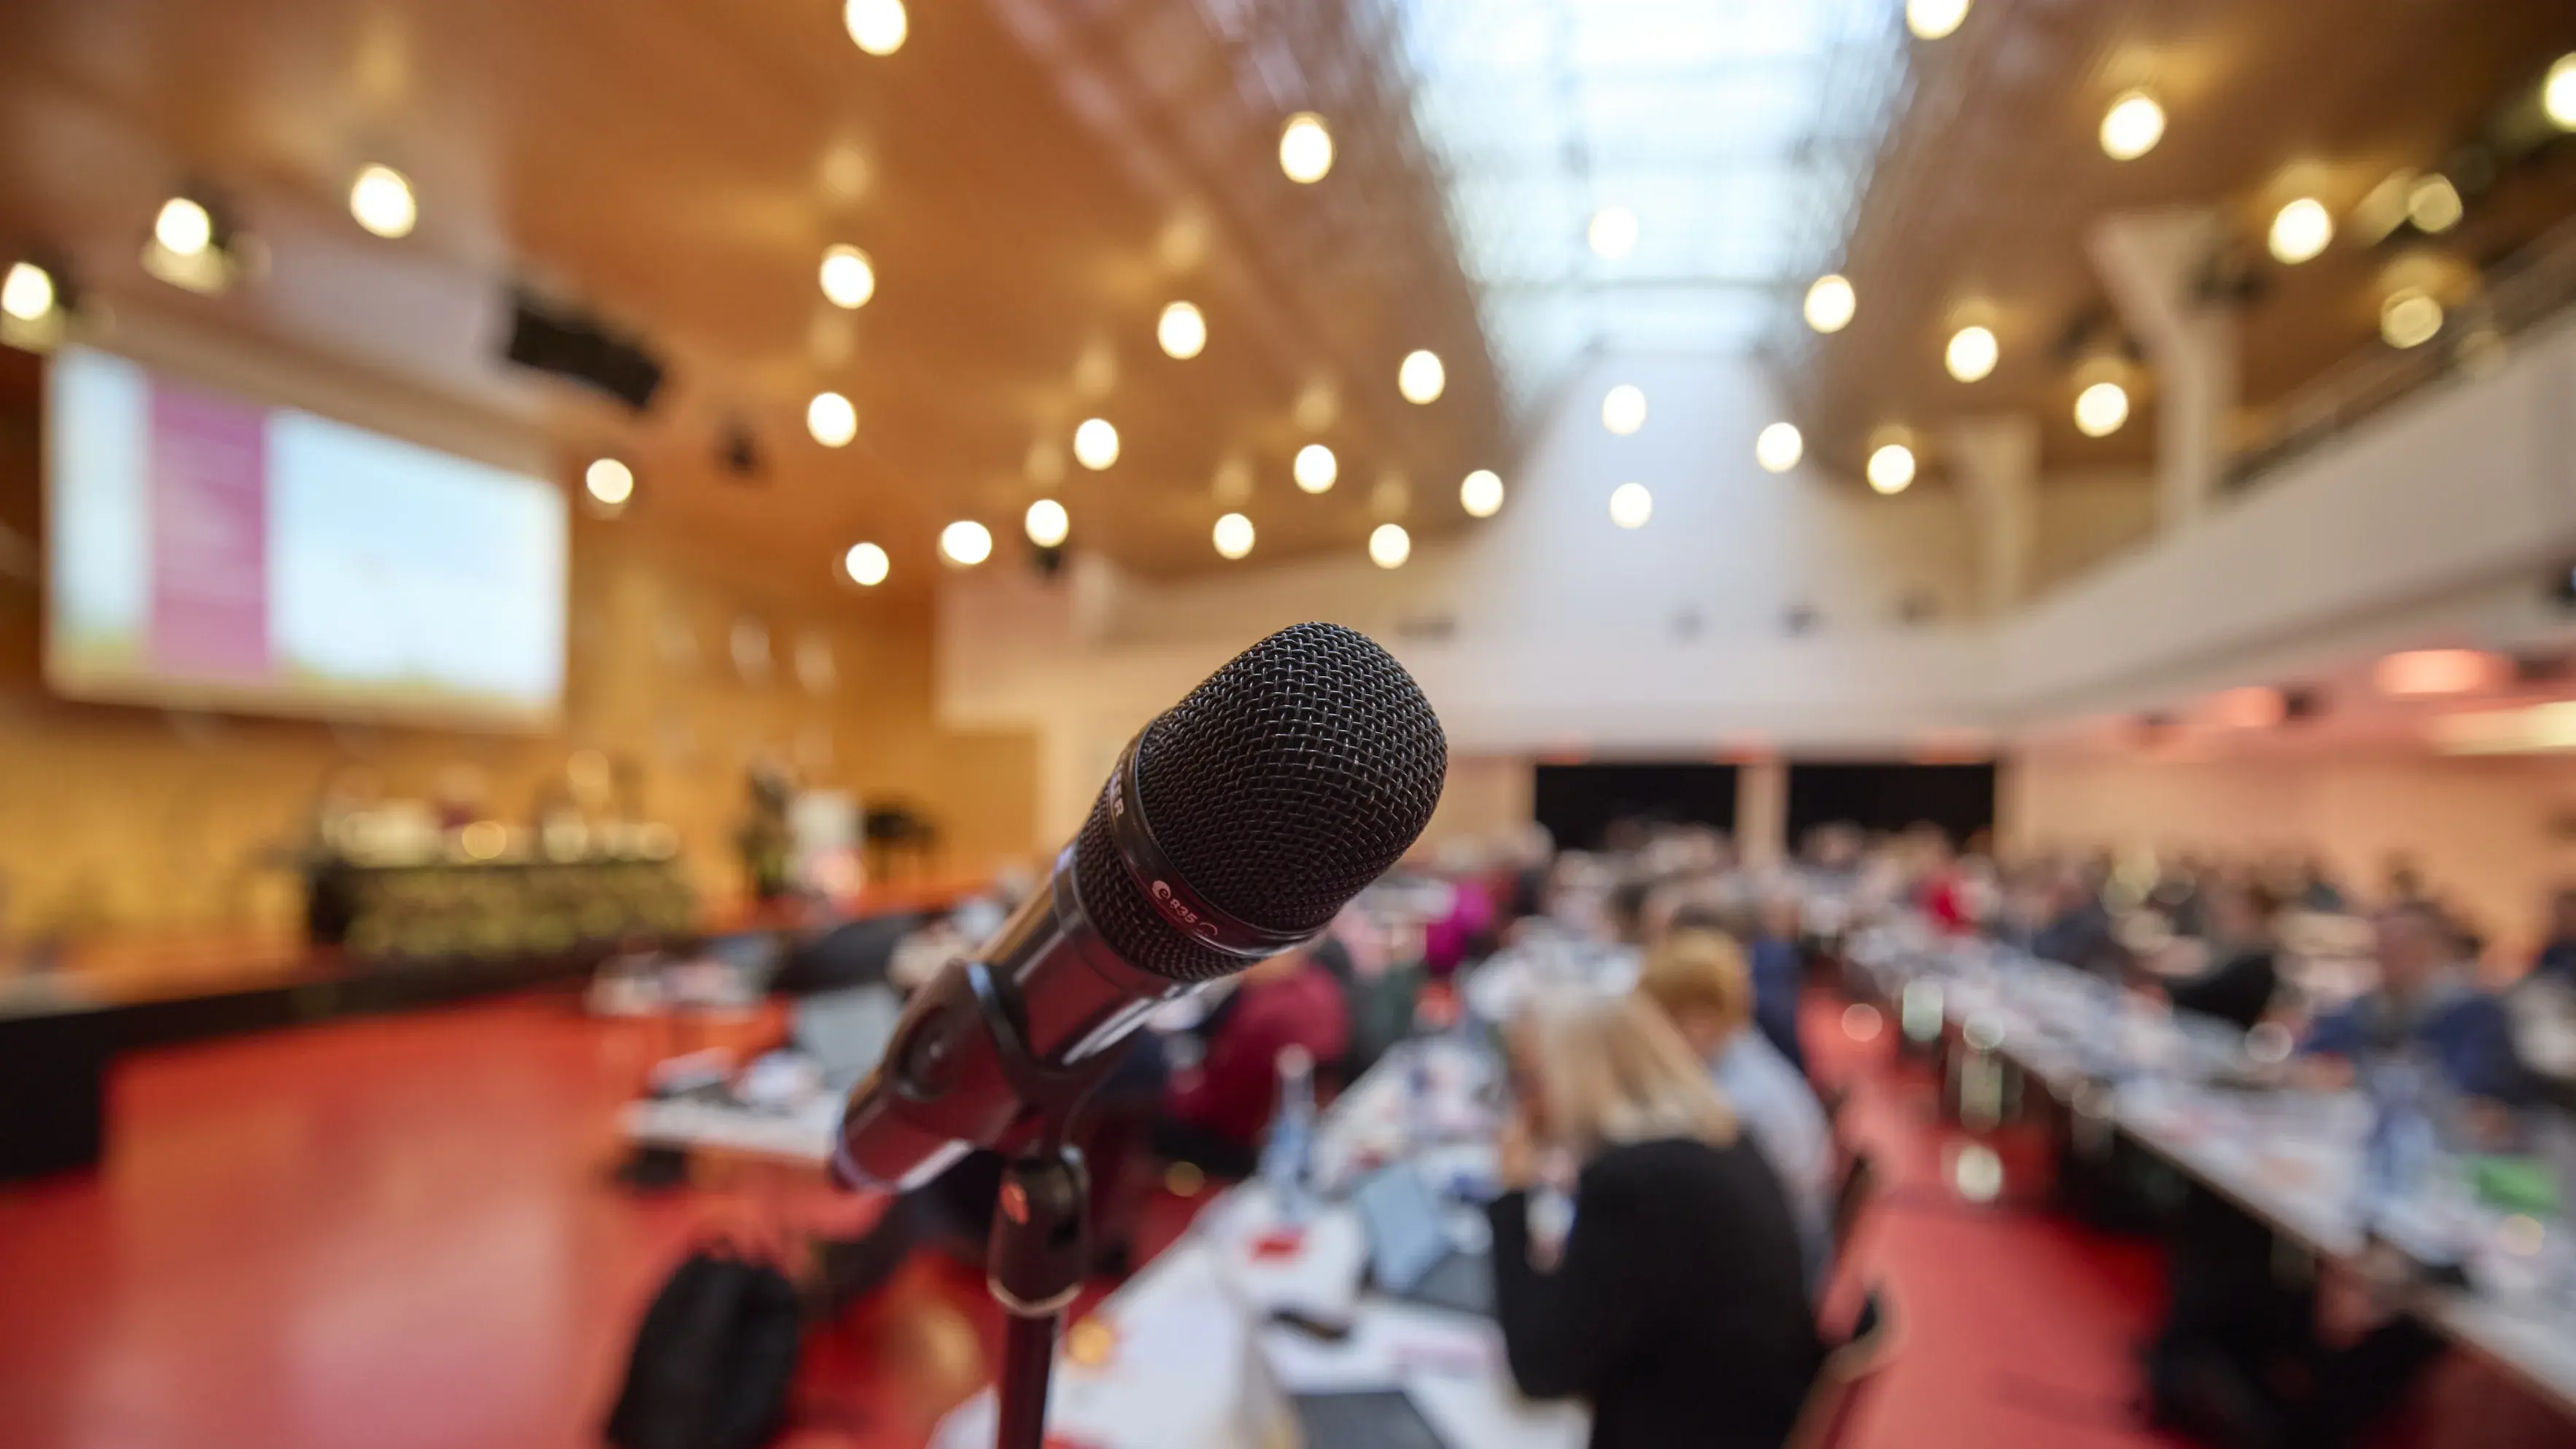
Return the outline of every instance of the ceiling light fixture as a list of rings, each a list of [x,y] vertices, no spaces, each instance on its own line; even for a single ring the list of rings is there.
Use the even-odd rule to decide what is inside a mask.
[[[21,322],[32,323],[42,320],[55,309],[58,298],[58,289],[52,274],[36,262],[21,260],[10,264],[4,280],[0,280],[0,313]]]
[[[1792,423],[1781,421],[1766,426],[1756,437],[1755,453],[1758,464],[1767,471],[1776,474],[1783,473],[1796,466],[1803,456],[1803,438],[1799,429]]]
[[[1204,316],[1198,307],[1188,301],[1173,301],[1163,309],[1158,320],[1156,332],[1158,344],[1166,355],[1177,360],[1188,360],[1200,355],[1207,341],[1207,328]]]
[[[2464,649],[2424,649],[2389,654],[2380,659],[2373,668],[2373,683],[2382,694],[2393,696],[2424,696],[2467,693],[2483,688],[2491,678],[2490,657],[2480,651]]]
[[[1069,516],[1065,506],[1053,499],[1042,498],[1031,503],[1024,514],[1024,529],[1031,542],[1042,548],[1052,548],[1062,545],[1069,536]]]
[[[1971,7],[1971,0],[1908,0],[1905,11],[1908,28],[1917,38],[1928,41],[1943,39],[1956,31]]]
[[[2398,349],[2410,349],[2430,340],[2439,332],[2445,321],[2445,313],[2439,301],[2422,287],[2404,287],[2390,293],[2383,303],[2381,311],[2381,333],[2384,341]]]
[[[166,251],[177,257],[192,258],[205,252],[213,241],[213,225],[211,215],[202,203],[188,197],[173,197],[166,201],[156,216],[153,231],[155,241]]]
[[[1072,451],[1077,462],[1090,471],[1104,471],[1115,463],[1120,453],[1120,440],[1116,428],[1106,419],[1094,417],[1080,423],[1073,434]]]
[[[873,587],[883,582],[890,574],[890,559],[885,549],[873,542],[860,542],[852,546],[843,557],[843,568],[852,581],[864,587]]]
[[[1641,388],[1631,384],[1620,384],[1609,389],[1602,402],[1600,414],[1603,426],[1611,433],[1623,436],[1632,435],[1641,429],[1647,417],[1647,399]]]
[[[591,462],[585,470],[584,485],[589,496],[601,505],[612,509],[620,507],[632,498],[635,481],[630,467],[616,458],[602,457]]]
[[[1418,405],[1426,405],[1438,399],[1445,389],[1445,368],[1437,354],[1425,349],[1418,349],[1406,355],[1399,367],[1398,382],[1399,392],[1405,399]]]
[[[831,391],[817,393],[810,401],[806,414],[806,424],[811,437],[825,447],[836,448],[845,446],[854,439],[857,428],[857,416],[853,404],[844,395]]]
[[[1881,495],[1892,495],[1903,492],[1914,480],[1918,468],[1912,450],[1903,444],[1891,443],[1877,448],[1868,458],[1865,470],[1868,484]]]
[[[871,258],[858,247],[847,244],[835,244],[826,248],[819,269],[820,288],[829,302],[842,309],[854,309],[864,306],[873,296],[876,289],[876,277]]]
[[[2441,173],[2430,173],[2418,179],[2409,190],[2407,197],[2407,215],[2417,228],[2429,234],[2438,234],[2449,230],[2462,220],[2464,213],[2463,202],[2454,184]]]
[[[2275,259],[2286,265],[2301,264],[2321,254],[2330,243],[2334,234],[2333,218],[2321,201],[2311,197],[2301,197],[2286,204],[2277,212],[2269,228],[2268,249]]]
[[[1501,478],[1491,470],[1480,469],[1469,473],[1461,483],[1460,504],[1471,517],[1488,518],[1498,512],[1504,500],[1505,490]]]
[[[1635,212],[1624,206],[1608,206],[1595,213],[1587,230],[1588,245],[1597,256],[1610,260],[1623,259],[1633,250],[1639,235],[1639,220]]]
[[[1282,129],[1278,151],[1282,171],[1291,180],[1303,185],[1320,181],[1330,170],[1334,160],[1334,142],[1323,118],[1313,112],[1300,112],[1288,118]]]
[[[1221,516],[1214,525],[1212,539],[1215,550],[1225,559],[1238,560],[1246,556],[1252,550],[1255,540],[1255,529],[1248,517],[1240,512],[1230,512]]]
[[[1368,551],[1370,557],[1380,568],[1393,569],[1402,566],[1410,556],[1410,540],[1408,532],[1399,524],[1387,523],[1378,526],[1369,536]]]
[[[2159,143],[2166,128],[2166,114],[2161,104],[2144,89],[2132,89],[2116,98],[2105,114],[2099,130],[2099,143],[2105,154],[2114,160],[2125,161],[2137,159],[2150,151]]]
[[[959,567],[972,567],[985,561],[992,552],[992,536],[983,524],[970,520],[959,520],[946,525],[939,536],[939,550],[945,559]]]
[[[1642,483],[1628,482],[1620,485],[1612,491],[1608,501],[1609,516],[1617,527],[1628,530],[1642,528],[1651,518],[1653,505],[1652,494]]]
[[[2558,58],[2550,67],[2543,82],[2541,97],[2544,114],[2562,132],[2576,132],[2576,52]]]
[[[1999,345],[1993,332],[1984,326],[1972,325],[1960,329],[1952,335],[1945,349],[1945,366],[1950,376],[1963,383],[1972,383],[1987,377],[1998,363]]]
[[[2073,410],[2074,420],[2079,430],[2089,437],[2101,438],[2118,431],[2127,421],[2130,410],[2130,400],[2126,389],[2116,381],[2105,380],[2088,385],[2077,396]]]
[[[417,221],[417,202],[412,186],[403,174],[386,165],[370,164],[360,170],[352,182],[347,201],[352,215],[362,228],[380,238],[399,239],[412,233]]]
[[[901,48],[908,36],[908,15],[902,0],[846,0],[843,17],[846,29],[854,43],[866,54],[881,57],[891,55]]]
[[[1292,465],[1292,476],[1298,487],[1308,494],[1321,494],[1333,488],[1338,472],[1337,459],[1328,446],[1318,443],[1304,446],[1295,456]]]
[[[1827,274],[1813,282],[1805,295],[1803,313],[1807,323],[1815,332],[1828,334],[1837,332],[1849,324],[1856,312],[1856,294],[1850,282],[1840,274]]]

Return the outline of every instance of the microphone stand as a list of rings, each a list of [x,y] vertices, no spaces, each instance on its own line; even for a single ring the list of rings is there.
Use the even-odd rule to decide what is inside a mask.
[[[1037,1120],[1037,1136],[1005,1167],[987,1250],[988,1290],[1008,1314],[998,1386],[996,1449],[1042,1449],[1056,1340],[1063,1311],[1078,1293],[1089,1262],[1088,1175],[1080,1152],[1067,1139],[1091,1092],[1116,1064],[1118,1053],[1107,1048],[1068,1068],[1049,1068],[1028,1051],[1014,1010],[984,963],[969,962],[966,975],[1006,1079]]]

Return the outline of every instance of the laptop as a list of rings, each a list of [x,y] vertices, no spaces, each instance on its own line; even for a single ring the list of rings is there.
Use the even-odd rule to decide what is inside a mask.
[[[1402,1300],[1488,1318],[1495,1312],[1489,1253],[1460,1251],[1447,1228],[1445,1206],[1419,1172],[1405,1163],[1385,1167],[1360,1183],[1352,1196],[1367,1235],[1370,1277],[1381,1291]]]
[[[1392,1389],[1296,1395],[1291,1401],[1304,1449],[1448,1449],[1445,1443],[1404,1392]]]

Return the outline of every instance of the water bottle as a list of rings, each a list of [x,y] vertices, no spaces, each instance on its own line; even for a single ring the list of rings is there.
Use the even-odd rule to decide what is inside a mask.
[[[1304,1047],[1293,1045],[1282,1048],[1276,1058],[1279,1098],[1260,1160],[1260,1175],[1274,1203],[1279,1222],[1285,1226],[1302,1225],[1309,1213],[1308,1172],[1316,1112],[1312,1056]]]
[[[2408,1196],[2429,1164],[2435,1149],[2433,1128],[2423,1106],[2423,1070],[2413,1062],[2399,1057],[2375,1063],[2364,1072],[2364,1088],[2372,1114],[2363,1149],[2362,1169],[2358,1183],[2360,1217],[2366,1225],[2373,1225]]]

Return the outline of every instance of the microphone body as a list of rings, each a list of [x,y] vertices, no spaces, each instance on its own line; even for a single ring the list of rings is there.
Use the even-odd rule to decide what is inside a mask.
[[[952,962],[910,1004],[877,1070],[855,1091],[845,1111],[833,1168],[842,1183],[909,1188],[931,1178],[974,1145],[1004,1145],[1013,1125],[1031,1104],[1022,1101],[986,1029],[972,979]],[[979,955],[989,979],[1013,1016],[1027,1051],[1036,1061],[1065,1067],[1115,1047],[1155,1006],[1194,987],[1140,971],[1108,946],[1083,910],[1075,884],[1073,847],[1065,848],[1048,880],[1013,913]]]
[[[1414,681],[1369,639],[1339,626],[1307,624],[1279,632],[1232,661],[1132,739],[1076,839],[1061,851],[1049,880],[1011,915],[974,964],[953,961],[910,1003],[879,1064],[846,1103],[832,1166],[842,1183],[915,1187],[973,1146],[1016,1146],[1040,1126],[1031,1074],[1095,1067],[1160,1003],[1316,937],[1348,900],[1401,856],[1427,823],[1445,777],[1445,737]],[[1019,1048],[1006,1053],[990,1016]]]

